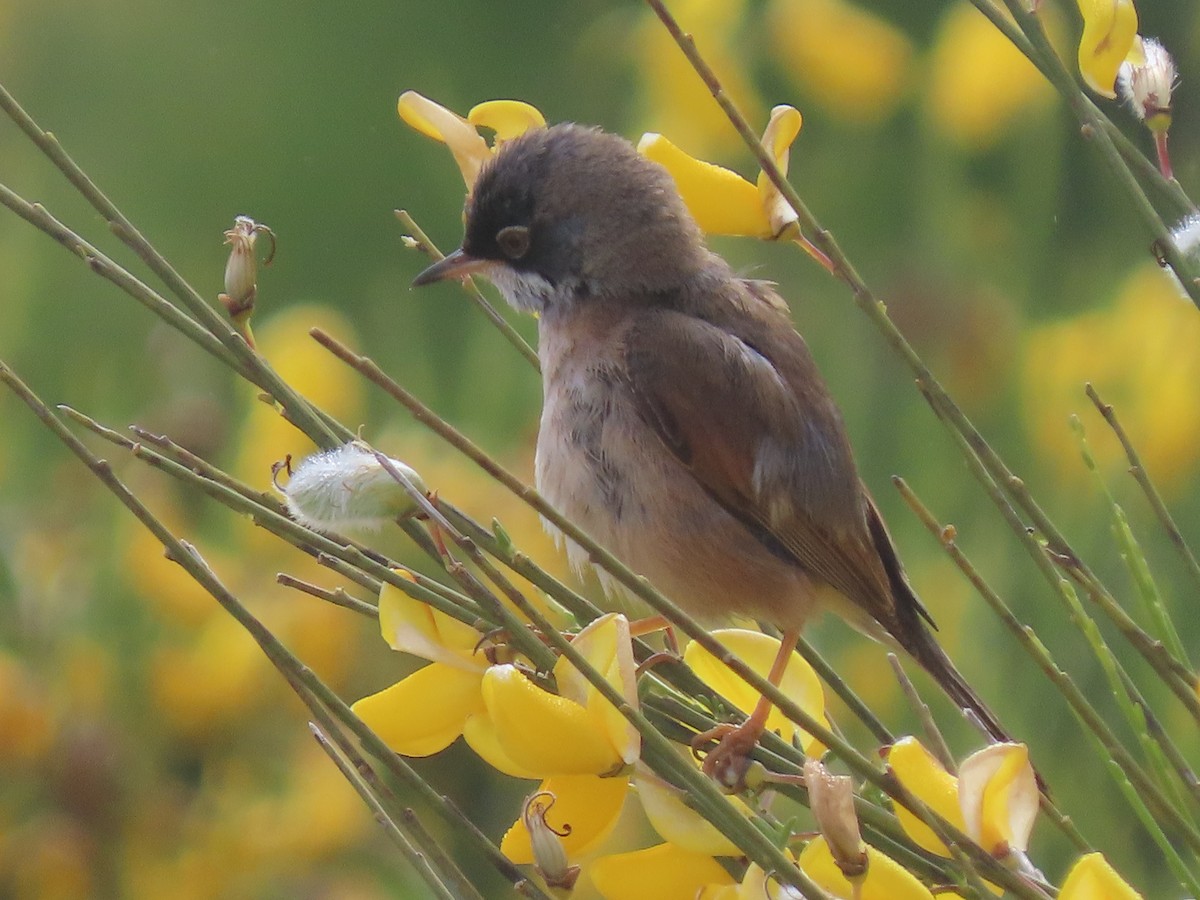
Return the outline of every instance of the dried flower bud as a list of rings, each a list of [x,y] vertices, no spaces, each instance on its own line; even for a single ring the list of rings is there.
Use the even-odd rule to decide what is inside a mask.
[[[375,528],[415,511],[416,506],[412,497],[365,444],[355,441],[336,449],[306,457],[291,473],[286,487],[280,487],[292,516],[314,530],[325,531],[346,528]],[[424,493],[426,489],[418,474],[403,463],[389,458],[390,465],[400,472],[416,489]]]
[[[561,838],[570,833],[570,826],[565,824],[563,832],[556,831],[546,820],[546,815],[557,798],[550,791],[539,791],[528,798],[522,811],[522,821],[529,834],[535,866],[549,887],[571,890],[580,874],[580,866],[570,865]]]
[[[819,761],[809,758],[804,765],[805,782],[809,793],[810,809],[838,867],[849,880],[858,877],[866,872],[868,859],[855,810],[852,779],[847,776],[835,776]]]
[[[1139,38],[1143,60],[1140,64],[1125,61],[1119,69],[1117,85],[1121,97],[1131,108],[1136,117],[1144,122],[1153,131],[1167,131],[1171,122],[1171,96],[1177,81],[1177,72],[1175,64],[1169,52],[1155,39]]]
[[[246,216],[236,216],[233,228],[224,231],[225,243],[230,245],[231,249],[224,276],[225,291],[218,298],[234,322],[241,328],[248,341],[253,345],[248,326],[249,317],[253,311],[257,288],[257,260],[253,251],[259,234],[269,235],[271,248],[262,265],[269,265],[275,254],[275,237],[271,229]]]

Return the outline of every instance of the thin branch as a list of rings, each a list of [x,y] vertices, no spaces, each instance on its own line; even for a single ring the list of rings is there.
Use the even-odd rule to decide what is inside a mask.
[[[484,296],[474,278],[469,277],[461,280],[461,285],[477,308],[481,310],[489,321],[536,371],[540,372],[540,361],[537,353]],[[395,216],[412,234],[417,243],[417,248],[428,255],[436,262],[444,258],[443,254],[407,211],[399,209],[394,211]]]
[[[1088,396],[1113,431],[1123,448],[1130,465],[1129,471],[1141,488],[1171,541],[1183,560],[1196,588],[1200,591],[1200,564],[1150,478],[1134,446],[1120,422],[1112,405],[1103,401],[1090,382],[1085,389]]]

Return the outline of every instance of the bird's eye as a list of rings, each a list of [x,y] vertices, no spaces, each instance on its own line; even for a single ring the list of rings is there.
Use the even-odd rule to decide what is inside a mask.
[[[516,260],[522,258],[528,251],[530,244],[530,236],[528,227],[515,225],[503,228],[496,234],[496,241],[500,249],[509,259]]]

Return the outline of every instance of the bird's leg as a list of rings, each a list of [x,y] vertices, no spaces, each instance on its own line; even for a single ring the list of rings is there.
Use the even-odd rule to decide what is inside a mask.
[[[703,772],[728,790],[740,789],[750,755],[765,729],[767,720],[773,705],[764,695],[758,701],[751,715],[739,726],[724,723],[694,737],[691,744],[694,753],[712,740],[719,740],[717,746],[706,754],[703,765]],[[775,687],[779,686],[798,641],[800,628],[793,628],[783,634],[779,650],[767,678],[768,682]]]
[[[637,666],[636,674],[640,676],[645,671],[656,665],[666,662],[675,662],[680,660],[681,656],[673,625],[665,616],[655,615],[635,620],[630,623],[630,637],[639,637],[659,631],[664,631],[666,649],[650,656]]]

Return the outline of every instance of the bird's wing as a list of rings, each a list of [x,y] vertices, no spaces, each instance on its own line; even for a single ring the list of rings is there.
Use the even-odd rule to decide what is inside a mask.
[[[645,311],[625,336],[626,371],[642,417],[709,494],[771,549],[838,590],[886,627],[896,621],[895,600],[868,518],[876,513],[858,478],[841,419],[802,339],[779,312],[762,306],[714,322],[671,310]]]

